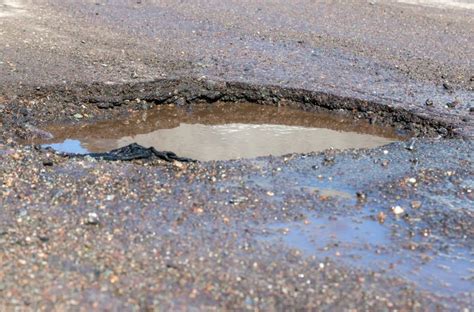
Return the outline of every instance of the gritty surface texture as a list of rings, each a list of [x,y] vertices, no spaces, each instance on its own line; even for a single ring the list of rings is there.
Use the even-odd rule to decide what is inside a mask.
[[[471,308],[473,304],[473,244],[472,141],[466,138],[473,135],[473,10],[434,6],[425,7],[393,1],[265,1],[63,1],[55,0],[0,2],[0,277],[0,305],[3,310],[23,309],[72,310],[79,305],[100,310],[201,309],[295,310],[300,309],[422,310]],[[191,164],[165,163],[158,160],[112,163],[87,159],[70,159],[17,144],[22,139],[49,135],[40,129],[48,123],[76,124],[123,117],[162,103],[215,102],[244,100],[275,105],[285,100],[302,109],[334,111],[382,125],[392,125],[418,136],[453,137],[457,139],[420,139],[371,150],[352,151]],[[313,237],[319,220],[346,225],[337,229],[334,239],[321,245],[326,236]],[[368,235],[356,230],[365,244],[336,235],[347,232],[355,225],[369,228]]]
[[[90,160],[70,160],[25,148],[19,149],[2,147],[2,214],[0,218],[1,233],[2,295],[1,304],[5,306],[27,305],[32,308],[53,306],[60,307],[81,304],[102,307],[209,307],[278,309],[291,308],[416,308],[429,309],[436,306],[465,307],[472,304],[469,271],[458,271],[456,259],[448,269],[466,279],[464,287],[446,285],[430,287],[424,278],[414,284],[403,280],[396,272],[397,267],[424,256],[424,262],[410,268],[415,272],[446,254],[451,257],[471,257],[473,238],[472,194],[467,189],[472,180],[471,143],[455,141],[417,143],[415,150],[409,151],[400,143],[372,151],[336,153],[278,158],[196,164],[118,163],[107,163]],[[274,223],[302,222],[315,216],[369,218],[375,227],[379,213],[387,215],[382,226],[393,232],[385,246],[379,246],[392,263],[389,267],[342,266],[337,256],[321,257],[317,251],[312,256],[268,240],[268,227]],[[337,197],[320,195],[314,190],[319,187],[345,189],[351,196],[340,201]],[[424,151],[443,150],[443,164],[434,157],[425,157],[414,163]],[[390,210],[397,203],[404,207],[407,215],[398,217]],[[355,191],[366,194],[367,202],[357,202]],[[343,246],[336,251],[343,254],[350,252],[354,246]],[[406,203],[420,200],[424,206],[411,208]],[[406,180],[415,176],[418,184],[410,185]],[[361,254],[369,256],[372,244]],[[438,201],[431,200],[434,193],[439,194]],[[402,252],[402,261],[395,259]]]
[[[20,9],[10,10],[12,16],[1,18],[2,62],[1,67],[2,93],[44,85],[68,85],[73,82],[88,83],[92,81],[123,83],[135,80],[150,80],[167,77],[207,77],[212,79],[300,88],[370,101],[411,110],[421,114],[432,111],[446,117],[467,118],[462,128],[473,128],[469,110],[473,105],[472,93],[473,83],[473,10],[429,8],[383,1],[374,3],[355,1],[340,3],[305,1],[290,4],[286,1],[271,1],[264,3],[225,1],[197,1],[192,2],[162,1],[97,1],[43,1],[15,1]],[[434,104],[427,108],[426,102]]]

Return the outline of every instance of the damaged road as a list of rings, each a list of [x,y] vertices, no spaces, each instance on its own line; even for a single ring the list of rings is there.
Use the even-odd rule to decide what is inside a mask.
[[[56,1],[5,1],[0,1],[0,245],[0,306],[5,310],[72,310],[80,308],[103,310],[193,309],[286,310],[310,309],[327,310],[395,310],[471,309],[474,301],[473,122],[473,12],[468,5],[423,5],[393,1],[346,1],[342,3],[319,1],[272,1],[264,3],[223,1]],[[188,162],[169,152],[139,159],[133,155],[157,154],[134,145],[104,155],[119,155],[115,162],[93,157],[68,157],[34,147],[33,140],[50,136],[44,129],[51,125],[81,126],[103,120],[120,120],[163,104],[186,105],[218,102],[232,103],[241,101],[335,114],[381,126],[390,126],[414,138],[374,149],[324,152],[226,161]]]
[[[168,164],[152,161],[133,163],[112,163],[90,159],[68,159],[49,153],[39,154],[32,149],[2,149],[2,214],[0,220],[2,231],[2,306],[25,305],[32,307],[57,307],[58,301],[63,301],[64,307],[79,305],[109,309],[160,307],[176,309],[193,306],[201,309],[215,306],[233,308],[285,309],[293,307],[426,309],[471,306],[472,296],[472,183],[471,141],[449,140],[417,142],[414,150],[408,150],[404,142],[369,151],[328,152],[321,155],[298,155],[250,160],[184,164]],[[356,241],[337,238],[348,230],[343,226],[333,233],[337,237],[323,236],[302,246],[302,239],[293,243],[285,239],[300,227],[311,229],[316,220],[327,220],[326,227],[340,221],[357,226],[361,220],[366,223],[368,241],[361,245]],[[331,189],[348,194],[341,197]],[[393,210],[398,205],[404,212]]]

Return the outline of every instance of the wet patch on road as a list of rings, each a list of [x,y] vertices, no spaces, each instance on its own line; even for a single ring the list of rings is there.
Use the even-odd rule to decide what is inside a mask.
[[[264,240],[271,244],[282,243],[286,246],[300,250],[308,256],[315,256],[322,259],[327,257],[337,262],[363,269],[370,270],[376,269],[391,276],[400,277],[413,282],[422,289],[443,295],[448,291],[455,294],[468,293],[472,290],[474,263],[472,259],[472,250],[457,246],[454,244],[446,245],[443,252],[430,250],[429,244],[419,244],[413,243],[407,238],[402,225],[397,224],[391,227],[382,226],[378,221],[368,217],[362,217],[332,216],[330,217],[312,217],[300,222],[274,224],[267,229],[267,233],[273,233],[264,236]],[[416,251],[416,246],[423,251]]]
[[[452,308],[469,306],[470,298],[463,290],[441,293],[442,284],[415,286],[417,281],[404,276],[406,267],[413,263],[414,275],[427,276],[424,272],[434,266],[433,272],[442,275],[443,282],[452,283],[445,275],[459,276],[460,272],[466,272],[466,265],[461,258],[453,264],[449,262],[456,256],[472,258],[464,251],[472,249],[473,216],[451,208],[446,222],[443,212],[447,212],[446,201],[456,206],[469,206],[469,198],[464,194],[458,199],[456,195],[462,191],[468,193],[472,168],[466,156],[472,148],[472,143],[455,140],[421,140],[414,142],[396,142],[380,148],[291,155],[277,157],[185,164],[167,163],[157,167],[140,162],[114,163],[85,158],[66,159],[52,153],[39,153],[29,146],[14,149],[13,154],[1,155],[4,170],[1,202],[5,212],[0,217],[0,223],[6,234],[2,238],[8,244],[5,290],[15,298],[10,277],[32,273],[16,263],[25,263],[35,269],[34,256],[23,257],[26,248],[33,254],[38,254],[38,246],[47,248],[46,268],[39,267],[49,278],[32,286],[70,283],[72,288],[62,288],[60,294],[71,296],[70,289],[79,295],[78,302],[84,302],[88,287],[76,290],[94,281],[109,286],[107,294],[113,294],[116,288],[125,290],[122,295],[115,297],[122,302],[133,295],[129,286],[143,281],[143,289],[172,298],[188,298],[193,303],[208,299],[230,300],[233,308],[243,303],[253,306],[265,300],[296,300],[302,308],[312,299],[316,307],[329,298],[331,306],[347,299],[353,304],[373,298],[389,298],[390,306],[396,307],[414,299],[424,307],[432,301]],[[313,239],[327,240],[330,248],[318,254],[308,252],[306,241]],[[440,187],[451,179],[453,185],[440,194],[445,200],[439,204],[423,200],[431,193],[441,191]],[[287,234],[302,232],[297,238],[302,245],[279,241],[281,228],[292,227]],[[406,204],[414,195],[423,205],[413,208]],[[396,214],[391,208],[398,204],[405,212]],[[382,211],[387,216],[382,224],[377,217]],[[42,300],[28,292],[28,300]],[[356,243],[350,244],[351,235],[359,238]],[[146,285],[158,285],[153,291]],[[48,159],[51,165],[45,166],[43,161]],[[216,291],[210,293],[209,282]],[[381,164],[384,159],[390,162],[385,166]],[[73,271],[68,263],[76,263]],[[317,237],[312,234],[318,231],[322,234]],[[415,165],[411,159],[420,159]],[[0,300],[11,300],[6,296]]]
[[[389,276],[401,277],[414,283],[420,288],[441,295],[452,293],[468,298],[472,294],[474,274],[473,248],[474,226],[472,166],[470,161],[461,161],[461,170],[457,160],[446,157],[443,164],[436,164],[436,159],[421,159],[417,157],[421,151],[426,152],[428,147],[420,142],[405,144],[413,149],[393,148],[399,143],[374,151],[367,160],[356,153],[334,156],[327,150],[320,163],[313,162],[311,156],[288,158],[280,170],[256,179],[256,184],[269,190],[274,202],[282,203],[282,210],[290,213],[289,203],[307,211],[294,221],[277,219],[262,227],[260,239],[270,246],[279,246],[299,250],[308,256],[313,256],[320,259],[329,258],[337,262],[367,270],[378,270]],[[297,192],[308,199],[296,201],[289,195]],[[439,156],[452,155],[452,151],[444,149]],[[357,165],[354,169],[349,165],[351,157]],[[273,162],[273,167],[279,166],[279,162]]]

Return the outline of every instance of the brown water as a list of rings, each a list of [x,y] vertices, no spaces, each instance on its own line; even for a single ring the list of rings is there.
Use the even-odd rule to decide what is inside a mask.
[[[54,134],[54,139],[44,143],[59,151],[80,153],[108,151],[135,142],[147,147],[152,146],[159,150],[174,151],[177,155],[204,161],[249,158],[260,156],[321,151],[332,147],[337,149],[360,148],[370,148],[387,144],[400,139],[392,129],[376,127],[361,121],[356,122],[342,119],[333,114],[314,113],[282,107],[265,106],[247,103],[234,104],[224,103],[215,104],[197,104],[182,109],[172,105],[162,105],[153,110],[137,113],[122,121],[108,121],[80,127],[68,128],[53,126],[47,130]]]

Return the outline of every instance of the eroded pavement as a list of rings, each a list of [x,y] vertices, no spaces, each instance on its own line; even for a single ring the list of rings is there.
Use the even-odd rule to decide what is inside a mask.
[[[25,309],[63,310],[95,308],[99,310],[202,309],[294,310],[298,309],[419,310],[473,308],[473,252],[472,91],[473,13],[468,1],[431,2],[428,6],[392,1],[298,2],[272,1],[258,4],[252,1],[40,1],[0,1],[0,162],[0,304],[4,310]],[[286,102],[297,108],[338,113],[412,132],[417,138],[374,149],[324,152],[233,161],[186,163],[152,160],[115,163],[90,159],[69,159],[19,142],[47,135],[42,129],[49,123],[73,125],[125,117],[163,103],[217,102],[247,101],[270,105]]]

